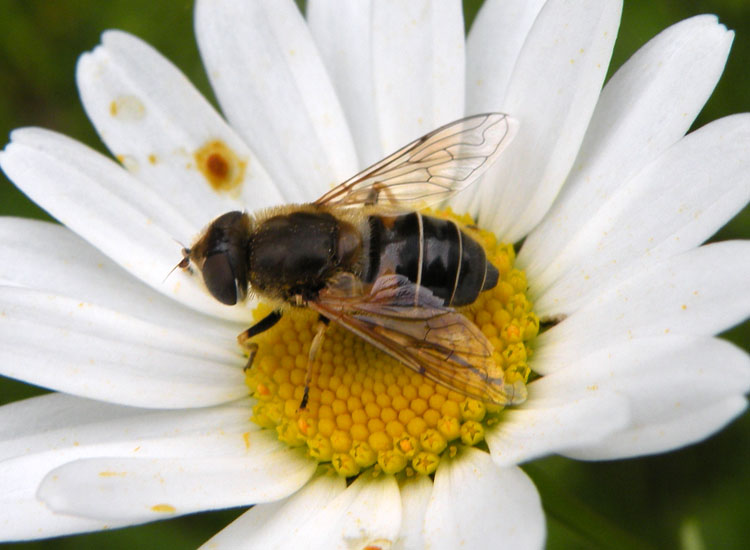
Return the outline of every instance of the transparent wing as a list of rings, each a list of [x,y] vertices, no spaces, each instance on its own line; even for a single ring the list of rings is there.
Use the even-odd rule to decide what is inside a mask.
[[[492,359],[493,347],[481,331],[461,314],[446,306],[426,288],[418,287],[401,275],[386,275],[379,278],[367,293],[362,292],[362,286],[349,274],[342,274],[320,293],[318,300],[309,304],[311,308],[346,328],[390,355],[408,367],[439,383],[459,392],[483,401],[504,405],[517,404],[526,400],[526,389],[524,383],[506,384],[502,368]]]
[[[444,200],[467,187],[483,173],[501,153],[514,137],[518,125],[515,120],[502,113],[489,113],[465,118],[448,124],[418,139],[336,187],[318,199],[314,204],[339,206],[378,205],[418,209]]]

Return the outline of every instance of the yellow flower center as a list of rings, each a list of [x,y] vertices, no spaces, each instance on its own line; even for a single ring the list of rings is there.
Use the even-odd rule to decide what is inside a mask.
[[[252,420],[262,427],[275,430],[280,440],[292,446],[306,446],[310,456],[320,462],[329,462],[340,475],[350,477],[371,466],[391,474],[400,472],[430,474],[435,471],[443,453],[455,454],[459,444],[473,446],[483,442],[486,428],[498,422],[502,407],[470,398],[426,378],[333,322],[328,329],[321,349],[313,366],[308,405],[303,411],[299,409],[304,390],[308,355],[318,314],[301,309],[286,313],[276,326],[253,339],[260,346],[252,367],[246,373],[246,381],[257,403],[253,408]],[[527,288],[525,273],[513,267],[515,255],[512,245],[497,242],[492,233],[474,228],[468,216],[458,216],[449,211],[432,214],[456,220],[464,230],[484,246],[488,258],[498,269],[500,276],[496,287],[481,294],[475,303],[459,310],[478,326],[494,347],[493,359],[503,368],[506,383],[526,382],[530,372],[527,361],[532,351],[528,343],[538,334],[539,322],[525,293]],[[254,313],[257,321],[270,312],[270,306],[260,305]]]

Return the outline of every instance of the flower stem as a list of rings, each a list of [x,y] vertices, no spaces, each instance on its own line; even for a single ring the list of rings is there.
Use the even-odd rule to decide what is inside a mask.
[[[563,487],[551,476],[541,468],[533,464],[527,464],[522,467],[533,480],[540,494],[544,510],[550,522],[557,522],[590,546],[597,548],[607,548],[613,550],[656,550],[655,546],[624,530],[580,501]]]

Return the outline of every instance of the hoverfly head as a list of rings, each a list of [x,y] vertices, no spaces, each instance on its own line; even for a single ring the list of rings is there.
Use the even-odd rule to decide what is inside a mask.
[[[225,305],[233,305],[245,299],[248,290],[249,246],[251,227],[250,219],[244,212],[233,211],[220,216],[210,223],[206,229],[192,247],[183,249],[183,259],[177,267],[189,268],[192,261],[201,272],[205,284],[212,296]]]

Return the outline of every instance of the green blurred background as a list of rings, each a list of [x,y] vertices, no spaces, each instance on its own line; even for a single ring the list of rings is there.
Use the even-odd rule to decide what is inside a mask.
[[[750,464],[750,415],[746,414],[728,428],[705,442],[671,454],[634,460],[599,463],[581,463],[554,457],[537,461],[525,467],[540,488],[548,514],[548,548],[590,548],[622,545],[630,548],[747,549],[750,539]],[[94,0],[0,0],[0,72],[3,88],[0,98],[0,135],[6,136],[15,127],[37,125],[54,129],[105,151],[80,106],[73,78],[77,55],[97,45],[101,31],[112,28],[124,29],[148,41],[169,58],[214,102],[192,33],[192,0],[112,0],[105,2]],[[724,76],[695,126],[730,114],[750,110],[750,3],[745,0],[626,0],[622,22],[610,72],[621,65],[634,51],[663,28],[697,13],[714,13],[737,34]],[[244,511],[238,509],[210,513],[109,532],[10,545],[24,549],[97,547],[116,548],[195,548]],[[0,214],[50,219],[0,175]],[[0,380],[0,404],[42,393],[39,389],[6,379]],[[750,236],[750,209],[746,209],[717,235],[716,240]],[[725,336],[746,349],[750,348],[750,322],[728,332]],[[481,5],[481,0],[464,1],[467,27]]]

